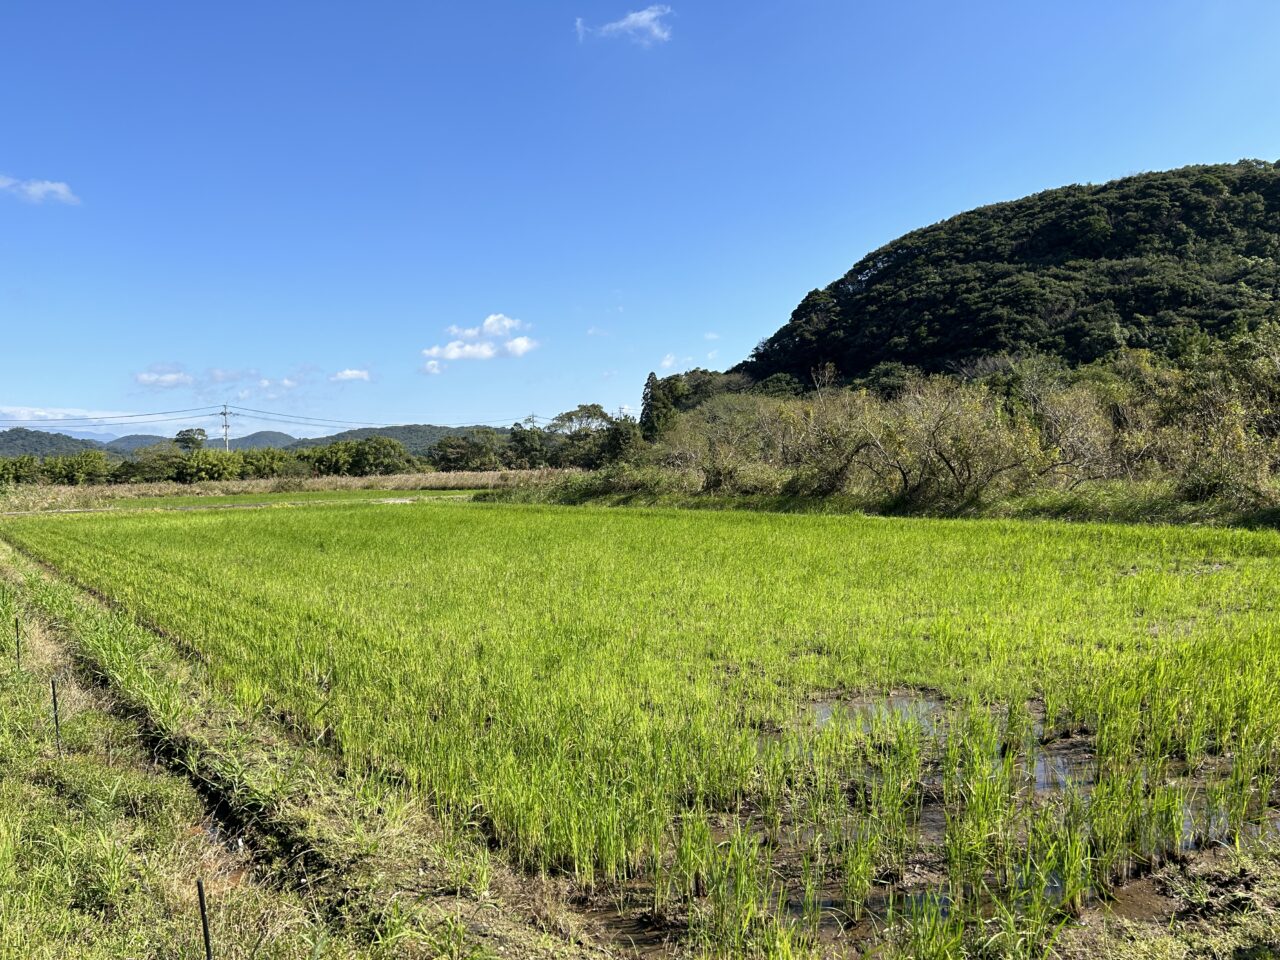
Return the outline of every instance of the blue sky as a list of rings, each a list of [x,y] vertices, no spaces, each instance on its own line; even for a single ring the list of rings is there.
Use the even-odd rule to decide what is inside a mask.
[[[975,206],[1061,185],[1198,162],[1280,157],[1275,50],[1280,47],[1280,3],[1266,2],[876,3],[574,2],[102,4],[28,0],[7,6],[0,35],[0,418],[11,421],[70,413],[151,413],[225,402],[292,415],[370,422],[484,422],[555,413],[585,401],[636,408],[646,373],[731,365],[785,321],[802,294],[839,276],[861,256],[905,231]],[[274,426],[297,434],[329,431],[242,419],[235,433]],[[168,433],[182,421],[138,429]]]

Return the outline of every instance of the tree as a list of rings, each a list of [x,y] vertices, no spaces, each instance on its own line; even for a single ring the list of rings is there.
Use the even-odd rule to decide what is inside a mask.
[[[455,435],[442,437],[429,452],[428,459],[440,471],[487,471],[501,469],[502,462],[499,446],[499,435],[493,429],[476,429],[470,436]]]
[[[506,452],[507,465],[516,469],[535,469],[547,467],[550,463],[550,447],[546,433],[531,416],[524,421],[513,424],[510,430]]]
[[[582,404],[553,418],[548,425],[548,431],[555,439],[555,463],[560,466],[594,469],[603,463],[606,434],[614,421],[600,404]]]
[[[305,476],[309,471],[306,464],[295,455],[275,448],[259,448],[241,451],[241,477],[247,479],[276,478],[286,476]]]
[[[304,449],[298,453],[299,458],[310,464],[318,476],[345,476],[353,474],[353,465],[356,449],[356,441],[340,440],[321,446]]]
[[[190,454],[203,448],[207,440],[207,432],[202,428],[188,428],[178,432],[173,441],[183,453]]]
[[[634,417],[624,415],[613,419],[605,433],[602,449],[603,460],[608,463],[614,463],[628,458],[638,446],[642,438],[638,422]]]
[[[659,380],[654,372],[650,372],[643,390],[641,414],[639,420],[640,431],[644,439],[650,442],[657,441],[675,419],[676,408],[663,382]]]
[[[238,478],[240,470],[240,458],[238,452],[198,450],[193,451],[177,464],[174,479],[182,483],[193,483],[207,481],[218,481]]]
[[[351,472],[358,476],[387,475],[407,472],[412,469],[413,459],[403,444],[397,440],[383,436],[373,436],[355,442],[351,465]]]

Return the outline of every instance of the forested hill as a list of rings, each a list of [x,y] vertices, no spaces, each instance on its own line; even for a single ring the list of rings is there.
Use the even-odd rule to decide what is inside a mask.
[[[263,431],[231,440],[230,445],[233,450],[257,449],[270,447],[295,451],[345,440],[357,440],[375,436],[384,436],[400,441],[412,455],[425,455],[444,436],[470,436],[490,428],[479,426],[449,427],[426,424],[408,424],[399,426],[355,429],[324,437],[300,439],[281,432]],[[106,442],[76,438],[66,434],[19,428],[0,430],[0,458],[26,455],[45,456],[67,456],[90,450],[100,450],[119,457],[133,457],[144,449],[169,442],[172,438],[146,434],[133,434]],[[222,441],[216,436],[208,439],[207,446],[220,450]],[[492,432],[503,437],[510,431],[503,427]]]
[[[0,431],[0,457],[8,457],[25,455],[44,456],[56,456],[73,455],[89,450],[100,449],[102,445],[94,441],[77,438],[64,434],[21,428],[13,428]]]
[[[1093,361],[1128,345],[1176,357],[1193,344],[1280,317],[1280,163],[1245,161],[1227,165],[1197,166],[1130,177],[1097,186],[1070,186],[966,212],[940,223],[911,232],[863,258],[839,280],[806,296],[783,328],[757,346],[751,357],[734,369],[758,381],[779,373],[808,381],[813,370],[830,362],[842,377],[858,377],[883,362],[897,362],[932,371],[946,370],[982,355],[1036,352],[1058,355],[1073,365]]]
[[[450,427],[426,424],[406,424],[406,425],[372,428],[357,428],[325,437],[297,440],[286,449],[297,450],[345,440],[360,440],[375,436],[382,436],[397,440],[404,445],[409,454],[424,455],[441,439],[448,436],[470,436],[479,431],[490,429],[479,425],[473,426]],[[508,432],[507,427],[493,431],[500,436]]]

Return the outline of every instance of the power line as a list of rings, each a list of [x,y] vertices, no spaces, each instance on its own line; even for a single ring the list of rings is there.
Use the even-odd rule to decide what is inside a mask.
[[[142,427],[160,423],[183,422],[188,422],[216,417],[215,412],[197,415],[116,422],[74,423],[69,425],[75,427]],[[42,426],[54,426],[63,424],[63,421],[47,421],[37,421]],[[4,422],[0,420],[0,429],[16,429],[16,427],[6,427]]]
[[[188,414],[215,415],[214,407],[204,407],[134,414],[118,414],[95,417],[67,417],[24,419],[12,419],[0,418],[0,424],[13,425],[29,424],[106,425],[125,425],[129,422],[143,423],[154,422],[169,422],[158,418],[176,414]],[[179,416],[173,419],[184,419]]]
[[[307,426],[348,426],[374,428],[386,428],[413,425],[406,423],[380,423],[369,421],[353,421],[323,418],[243,407],[236,405],[229,405],[231,410],[246,415],[246,419],[288,423]],[[475,420],[453,423],[432,423],[431,426],[454,427],[500,425],[510,424],[527,418],[516,416],[484,420]],[[546,420],[550,418],[534,417],[539,420]]]
[[[401,424],[379,423],[368,421],[352,421],[329,418],[322,418],[303,415],[283,413],[239,406],[240,405],[231,405],[232,409],[249,413],[263,414],[268,416],[286,418],[296,421],[311,421],[329,424],[374,427],[383,427],[396,426]]]
[[[243,420],[258,423],[317,429],[329,429],[340,433],[358,429],[363,429],[377,432],[395,428],[395,426],[417,426],[413,424],[406,424],[387,427],[370,426],[337,431],[335,427],[316,423],[295,420],[283,417],[270,417],[262,415],[242,414],[233,410],[231,415],[238,416]],[[508,420],[481,422],[472,421],[465,424],[424,424],[423,426],[441,427],[453,429],[469,427],[487,427],[504,428],[512,422]]]
[[[229,436],[229,417],[236,416],[246,420],[312,428],[330,428],[351,427],[377,429],[416,425],[407,423],[382,423],[371,421],[354,421],[264,410],[228,404],[176,410],[129,414],[106,415],[99,417],[68,417],[33,419],[0,419],[0,428],[31,425],[55,429],[60,426],[73,427],[139,427],[163,423],[186,422],[222,418],[221,430],[225,446]],[[472,420],[449,423],[434,423],[428,425],[451,428],[491,426],[505,426],[519,422],[549,423],[551,418],[534,414],[484,420]]]

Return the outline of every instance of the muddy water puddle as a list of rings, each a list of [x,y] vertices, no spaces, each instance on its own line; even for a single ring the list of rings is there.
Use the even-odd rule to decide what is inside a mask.
[[[944,805],[940,764],[948,734],[967,708],[920,690],[896,689],[884,695],[829,696],[802,703],[793,722],[793,735],[819,734],[836,725],[858,736],[886,737],[889,744],[905,732],[930,758],[920,770],[916,806],[908,821],[905,858],[891,874],[876,873],[870,893],[855,904],[848,902],[834,854],[815,882],[810,872],[807,890],[805,863],[816,847],[858,835],[860,815],[855,808],[858,778],[876,777],[874,766],[850,772],[850,809],[818,825],[796,821],[800,808],[792,809],[770,829],[759,812],[748,808],[716,816],[712,830],[715,841],[723,846],[741,829],[759,838],[770,861],[773,913],[818,943],[824,956],[862,955],[875,951],[889,924],[920,910],[945,915],[954,908],[946,857],[949,806]],[[1018,806],[1053,804],[1070,791],[1088,808],[1100,774],[1093,735],[1073,730],[1044,739],[1044,726],[1033,719],[1023,740],[1015,734],[1012,747],[1002,745],[996,760],[1009,748],[1017,751],[1015,786]],[[637,880],[608,902],[597,898],[582,914],[601,939],[635,957],[674,957],[687,943],[688,905],[656,917],[652,881]],[[1164,763],[1156,768],[1164,784],[1185,787],[1184,836],[1172,855],[1178,859],[1211,854],[1211,849],[1235,838],[1224,818],[1210,808],[1208,784],[1223,780],[1228,772],[1211,765],[1194,772]],[[1168,920],[1177,906],[1150,875],[1153,864],[1137,861],[1121,866],[1119,882],[1104,898],[1092,890],[1084,894],[1084,908],[1132,920]],[[1280,817],[1273,812],[1242,830],[1244,837],[1280,837]],[[972,890],[964,894],[965,910],[996,913],[996,903],[985,889],[976,899]],[[762,739],[762,750],[777,748],[779,736]],[[1066,896],[1051,883],[1047,892],[1050,900]],[[992,707],[993,716],[1003,722],[1005,710]]]
[[[804,705],[800,724],[811,723],[814,729],[820,730],[837,721],[865,729],[887,722],[906,722],[918,724],[923,732],[929,735],[939,732],[940,721],[946,711],[943,699],[919,691],[892,691],[884,696],[828,697],[812,701]]]
[[[1035,792],[1039,795],[1050,795],[1072,789],[1087,792],[1097,781],[1097,761],[1094,753],[1092,737],[1070,737],[1035,746],[1033,753],[1034,759],[1032,770]]]

